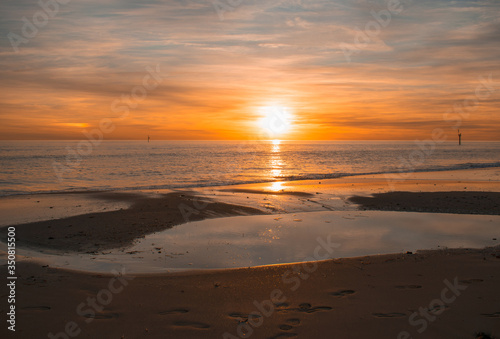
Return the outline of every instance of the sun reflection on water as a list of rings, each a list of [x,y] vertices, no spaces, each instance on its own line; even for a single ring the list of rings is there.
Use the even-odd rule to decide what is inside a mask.
[[[281,177],[282,173],[283,162],[280,158],[276,159],[273,158],[271,161],[271,169],[270,173],[273,178]]]
[[[272,147],[271,151],[274,153],[280,152],[280,147],[281,141],[279,140],[273,140],[272,143]]]
[[[281,142],[280,140],[272,140],[271,143],[271,150],[270,148],[271,153],[269,161],[270,173],[269,171],[270,179],[280,178],[283,174],[282,170],[284,166],[284,163],[282,159],[280,154],[281,150],[280,146]]]

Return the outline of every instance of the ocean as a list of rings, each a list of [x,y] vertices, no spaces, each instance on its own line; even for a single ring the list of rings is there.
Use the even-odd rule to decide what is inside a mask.
[[[0,196],[55,192],[107,190],[137,190],[200,187],[260,182],[332,178],[365,174],[423,171],[437,171],[473,168],[500,167],[500,142],[467,142],[460,146],[455,142],[446,142],[434,144],[419,144],[409,141],[252,141],[143,141],[104,141],[94,145],[77,141],[0,141]]]

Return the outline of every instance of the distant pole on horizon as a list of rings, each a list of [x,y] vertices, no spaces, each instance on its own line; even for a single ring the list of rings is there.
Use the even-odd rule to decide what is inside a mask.
[[[458,128],[458,133],[459,143],[459,147],[461,144],[461,139],[462,135],[459,130]]]
[[[148,134],[148,138],[147,139],[149,144],[150,140],[150,136]]]

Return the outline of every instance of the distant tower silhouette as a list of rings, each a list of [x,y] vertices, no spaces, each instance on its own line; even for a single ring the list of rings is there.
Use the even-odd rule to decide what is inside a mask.
[[[459,130],[458,128],[458,135],[459,141],[459,145],[461,145],[461,139],[462,135]]]

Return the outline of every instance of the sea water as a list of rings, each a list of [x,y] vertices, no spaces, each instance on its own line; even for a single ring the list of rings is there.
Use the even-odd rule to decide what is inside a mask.
[[[411,141],[213,141],[142,141],[104,141],[93,144],[76,141],[0,141],[0,196],[37,193],[106,190],[137,190],[228,185],[244,183],[312,179],[321,179],[375,173],[392,173],[418,171],[435,171],[474,168],[500,167],[500,142],[468,142],[460,146],[453,142],[420,145]]]

